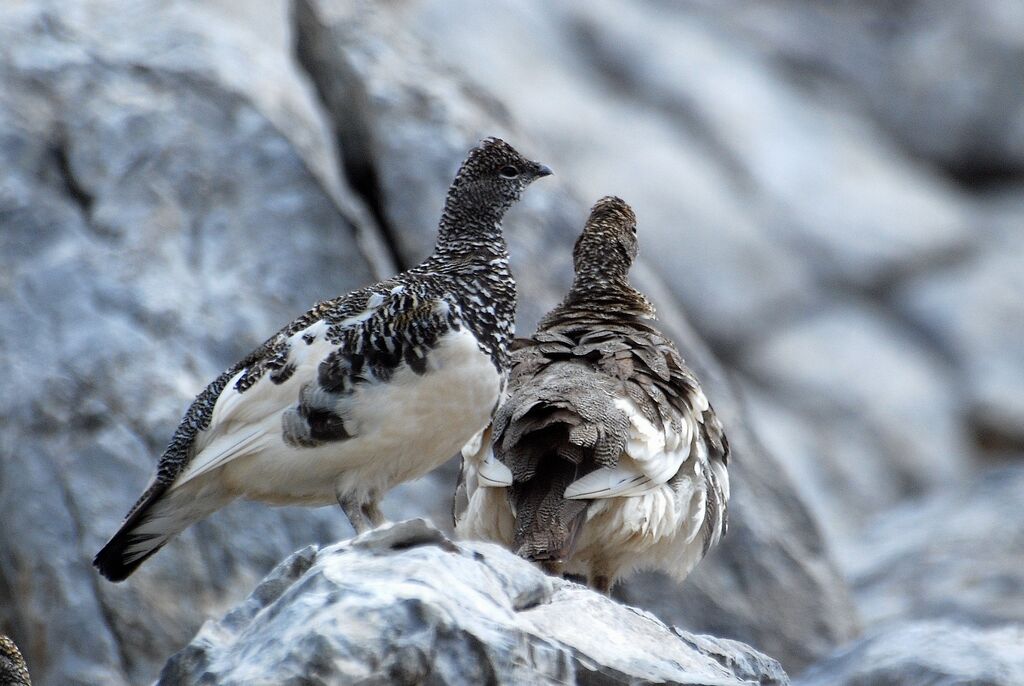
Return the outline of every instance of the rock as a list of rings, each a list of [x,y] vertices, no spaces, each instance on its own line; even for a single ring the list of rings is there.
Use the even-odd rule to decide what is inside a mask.
[[[737,0],[725,3],[703,0],[704,10],[726,26],[737,27],[763,51],[791,70],[794,80],[823,82],[823,86],[863,105],[915,155],[933,161],[968,179],[1006,175],[1024,170],[1024,76],[1019,68],[1024,58],[1024,7],[1013,0],[986,0],[952,5],[930,0],[913,0],[897,3],[850,2],[821,4],[790,0]]]
[[[895,297],[901,311],[935,342],[956,367],[962,392],[966,397],[967,419],[981,445],[997,449],[1005,447],[1019,450],[1024,446],[1024,328],[1024,240],[1019,228],[1024,224],[1024,211],[1020,209],[1009,215],[1016,224],[992,235],[983,250],[951,267],[930,273],[907,283]]]
[[[0,358],[6,371],[0,409],[5,421],[0,459],[0,619],[23,649],[37,684],[148,682],[209,613],[236,601],[283,556],[303,544],[336,540],[348,531],[337,511],[279,510],[240,503],[184,534],[124,585],[102,583],[89,562],[149,479],[153,463],[191,397],[217,373],[316,300],[346,291],[372,279],[373,260],[359,251],[359,234],[374,230],[353,210],[359,201],[340,185],[323,121],[293,63],[286,39],[276,52],[242,22],[229,22],[216,10],[154,2],[134,3],[130,9],[93,3],[6,3],[0,11],[1,80],[0,99]],[[262,8],[282,18],[287,2],[262,3]]]
[[[865,520],[878,508],[898,502],[904,497],[906,484],[893,478],[888,460],[879,456],[887,454],[884,447],[873,431],[866,431],[862,421],[842,414],[816,413],[806,407],[795,409],[776,394],[749,384],[743,390],[754,430],[785,471],[807,505],[822,532],[822,537],[842,568],[846,568],[846,561],[857,554],[856,543],[861,535]]]
[[[989,686],[1014,686],[1024,682],[1024,628],[1017,626],[989,629],[978,629],[947,622],[916,622],[897,625],[876,630],[809,670],[795,682],[801,686],[858,686],[868,684],[910,686],[942,686],[958,684],[975,684]]]
[[[909,504],[879,516],[862,537],[850,573],[858,605],[867,623],[878,624],[902,620],[948,619],[964,624],[994,626],[1011,622],[1024,625],[1024,570],[1020,564],[1024,554],[1024,520],[1021,516],[1021,495],[1024,491],[1024,466],[1019,464],[993,469],[967,483],[949,488],[918,503]]]
[[[821,489],[819,494],[808,494],[833,532],[849,527],[851,513],[856,513],[855,523],[909,495],[921,494],[963,478],[970,468],[970,444],[961,422],[962,407],[954,377],[938,354],[921,345],[910,328],[902,327],[875,307],[845,302],[782,329],[744,357],[742,365],[762,392],[754,403],[757,425],[783,462],[792,462],[796,473],[814,473],[814,479],[798,481],[804,492]]]
[[[665,285],[646,255],[658,253],[641,245],[641,261],[633,268],[636,281],[654,300],[665,326],[700,377],[727,429],[734,452],[730,531],[723,546],[707,558],[681,592],[673,583],[648,577],[626,587],[623,596],[669,621],[685,623],[686,628],[742,640],[778,657],[787,668],[801,667],[830,652],[834,646],[852,638],[857,625],[849,596],[804,506],[773,460],[747,431],[746,413],[735,397],[727,375],[675,306],[676,294]],[[416,255],[418,236],[427,235],[421,218],[433,212],[442,192],[441,173],[457,164],[457,155],[495,124],[487,101],[480,102],[477,91],[450,81],[463,78],[440,66],[416,37],[397,28],[415,23],[397,9],[366,3],[334,3],[321,0],[303,0],[296,9],[301,54],[338,128],[345,129],[355,116],[366,123],[367,139],[372,142],[366,166],[375,170],[380,184],[384,206],[399,205],[399,211],[386,220],[401,254]],[[586,205],[578,201],[571,185],[565,182],[544,186],[509,213],[505,226],[520,287],[519,331],[530,331],[538,316],[561,298],[571,279],[570,250],[586,215]],[[410,175],[409,159],[425,160],[431,173]],[[420,121],[423,111],[432,115],[430,132]],[[362,103],[363,111],[353,116],[351,103]],[[344,77],[355,69],[358,78]],[[473,95],[457,99],[455,93]]]
[[[579,585],[545,576],[539,569],[498,546],[484,543],[452,543],[423,522],[409,521],[390,525],[343,544],[301,550],[272,571],[248,599],[217,622],[208,622],[190,644],[166,663],[159,684],[326,683],[408,684],[489,683],[553,683],[789,684],[779,663],[742,644],[670,629],[649,614],[617,604]]]

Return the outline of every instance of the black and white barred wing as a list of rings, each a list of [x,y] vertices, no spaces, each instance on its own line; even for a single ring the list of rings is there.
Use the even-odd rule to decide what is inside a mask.
[[[343,416],[341,397],[358,383],[372,377],[373,369],[338,363],[340,359],[352,359],[356,348],[374,340],[367,327],[395,295],[391,293],[357,292],[340,301],[335,301],[316,308],[264,345],[263,354],[233,375],[217,399],[212,411],[207,429],[196,436],[189,462],[173,482],[171,489],[178,488],[239,458],[282,445],[298,448],[354,436],[357,429]]]

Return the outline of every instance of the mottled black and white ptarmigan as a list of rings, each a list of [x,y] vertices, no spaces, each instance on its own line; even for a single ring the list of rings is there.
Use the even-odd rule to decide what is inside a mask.
[[[15,643],[7,636],[0,634],[0,686],[31,686],[31,679],[25,662]]]
[[[692,371],[685,365],[673,343],[656,329],[652,304],[629,284],[628,272],[638,250],[635,215],[619,198],[607,197],[596,203],[574,250],[575,280],[565,300],[543,318],[533,339],[515,341],[506,399],[492,421],[493,451],[474,445],[464,449],[463,482],[470,500],[456,527],[463,537],[496,540],[553,572],[585,576],[593,587],[607,593],[618,578],[640,569],[660,569],[682,580],[722,536],[727,526],[729,448],[723,429]]]
[[[159,462],[157,473],[118,531],[95,558],[94,564],[107,579],[121,581],[179,532],[239,497],[275,504],[325,505],[337,501],[358,533],[384,522],[377,503],[384,492],[398,483],[420,477],[443,463],[488,425],[507,376],[508,345],[513,333],[516,289],[500,224],[504,215],[531,182],[552,172],[546,166],[526,159],[504,141],[490,137],[469,153],[447,194],[434,252],[420,265],[383,282],[316,305],[216,379],[193,401]]]

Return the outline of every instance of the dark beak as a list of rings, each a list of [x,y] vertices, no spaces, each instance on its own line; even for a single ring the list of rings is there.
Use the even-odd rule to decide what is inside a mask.
[[[545,177],[553,174],[553,171],[547,166],[543,164],[535,164],[534,175],[537,178]]]

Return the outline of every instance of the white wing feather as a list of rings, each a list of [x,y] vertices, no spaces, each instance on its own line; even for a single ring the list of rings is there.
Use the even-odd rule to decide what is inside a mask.
[[[316,378],[320,362],[337,347],[326,341],[327,323],[321,320],[290,337],[290,348],[287,363],[295,366],[295,371],[284,383],[274,383],[267,372],[255,384],[240,394],[234,387],[243,372],[236,374],[221,393],[212,412],[209,428],[197,437],[195,446],[197,452],[171,487],[176,488],[233,460],[267,447],[269,441],[281,432],[281,414],[296,402],[302,386]],[[316,337],[310,345],[305,342],[304,335]]]
[[[477,485],[485,487],[507,487],[513,484],[513,475],[509,468],[495,457],[492,447],[492,427],[489,425],[473,437],[462,449],[463,458],[472,465],[475,470],[477,479]]]
[[[657,429],[630,399],[619,398],[614,401],[616,406],[628,414],[630,422],[630,433],[625,452],[615,467],[602,467],[571,483],[563,496],[568,499],[594,499],[636,496],[652,491],[671,479],[689,456],[691,441],[695,428],[691,422],[684,422],[681,435],[667,426],[663,431]]]

